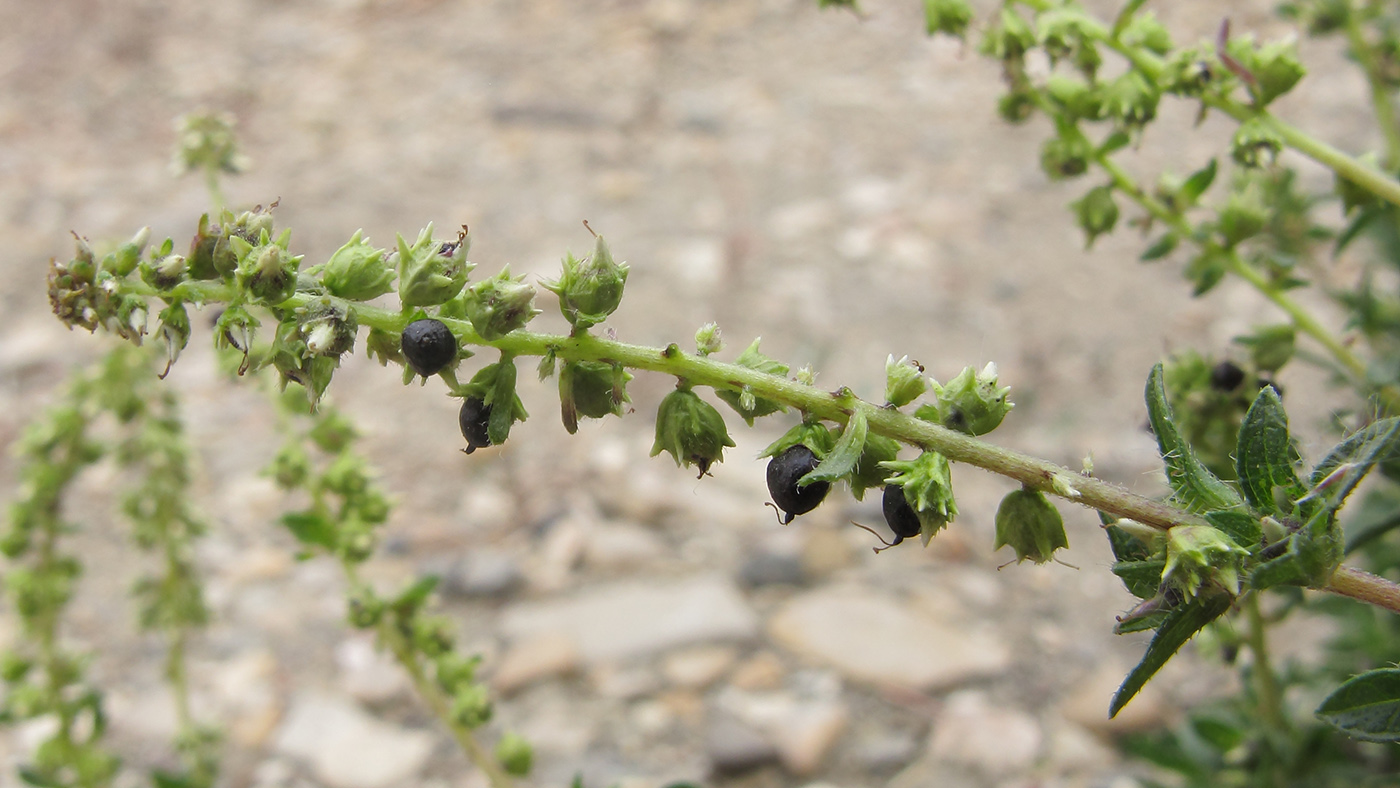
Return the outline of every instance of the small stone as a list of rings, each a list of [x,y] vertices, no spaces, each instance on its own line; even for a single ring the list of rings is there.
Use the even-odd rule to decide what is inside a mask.
[[[802,556],[798,554],[771,552],[759,550],[748,555],[739,569],[738,576],[739,582],[748,589],[774,585],[788,585],[797,586],[804,585],[807,579],[803,564]]]
[[[497,598],[509,596],[522,586],[524,577],[514,557],[503,551],[487,549],[475,550],[449,565],[443,573],[442,589],[445,594],[464,597]]]
[[[714,575],[703,575],[668,583],[653,581],[629,581],[595,587],[579,593],[543,601],[520,602],[507,607],[500,621],[500,630],[506,637],[522,639],[545,633],[559,633],[573,638],[585,663],[596,664],[648,656],[659,651],[693,643],[719,641],[751,641],[757,634],[758,618],[734,585]]]
[[[387,788],[413,781],[426,763],[436,738],[433,733],[406,729],[386,723],[365,713],[357,706],[338,698],[307,690],[296,696],[274,742],[276,751],[306,762],[319,780],[334,788]]]
[[[503,695],[507,695],[523,687],[544,679],[567,674],[577,669],[579,662],[579,649],[573,638],[563,633],[544,632],[521,640],[508,649],[501,658],[491,680],[493,687]]]
[[[624,666],[610,663],[601,665],[590,673],[590,678],[595,690],[600,696],[622,700],[634,700],[654,693],[660,686],[659,678],[649,666],[636,664]]]
[[[850,678],[877,684],[898,685],[924,690],[951,686],[971,679],[998,675],[1010,665],[1010,648],[993,632],[911,611],[896,597],[855,585],[825,587],[794,597],[770,619],[769,630],[774,640],[803,656],[831,665]]]
[[[663,675],[673,685],[689,688],[700,689],[710,685],[734,665],[737,654],[733,647],[718,645],[707,645],[687,649],[670,654],[664,660],[662,666]]]
[[[589,568],[604,570],[615,570],[642,566],[656,561],[664,552],[664,547],[660,539],[652,532],[635,525],[616,524],[594,527],[587,535],[582,558]]]
[[[774,745],[752,727],[730,716],[721,714],[711,721],[705,734],[705,748],[712,772],[716,775],[724,777],[738,775],[778,761],[778,752]]]
[[[771,651],[760,651],[738,665],[731,676],[729,684],[737,689],[749,691],[769,690],[781,687],[786,674],[786,669],[780,658]]]
[[[901,768],[911,762],[918,753],[919,739],[913,732],[880,728],[864,730],[854,745],[855,758],[862,764],[864,769],[872,773],[887,772]]]
[[[407,692],[410,685],[405,672],[392,658],[376,649],[371,638],[367,636],[356,636],[343,641],[336,647],[335,658],[340,671],[340,686],[352,697],[364,703],[382,703]]]
[[[849,714],[844,704],[829,702],[806,702],[798,705],[788,717],[766,731],[777,747],[782,763],[789,772],[798,776],[806,776],[817,772],[829,752],[845,730],[848,722]]]
[[[934,758],[968,767],[990,776],[1008,776],[1024,772],[1038,756],[1043,737],[1039,723],[1025,711],[992,704],[981,691],[961,691],[950,696],[931,736],[929,749]]]

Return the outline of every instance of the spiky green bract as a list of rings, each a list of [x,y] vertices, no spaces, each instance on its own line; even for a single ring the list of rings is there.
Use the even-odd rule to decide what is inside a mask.
[[[1011,492],[1003,498],[995,517],[996,540],[994,550],[1009,545],[1015,550],[1017,563],[1030,559],[1037,564],[1052,560],[1055,551],[1069,546],[1062,518],[1055,506],[1039,491],[1023,488]]]
[[[462,290],[474,265],[466,260],[466,255],[470,246],[470,239],[464,227],[455,241],[444,242],[433,239],[433,226],[430,222],[422,231],[413,245],[409,246],[401,234],[397,237],[398,257],[398,291],[403,307],[422,307],[442,304],[457,296]]]
[[[616,262],[602,236],[597,236],[594,253],[581,261],[569,254],[564,258],[562,274],[557,280],[541,282],[542,286],[558,295],[561,311],[577,333],[581,332],[605,320],[619,306],[629,269],[628,264]]]
[[[921,536],[925,547],[933,536],[955,518],[958,512],[953,493],[949,460],[939,452],[925,451],[918,458],[908,461],[885,461],[882,466],[892,472],[888,483],[901,485],[906,500],[914,510],[920,521],[922,528]]]
[[[394,271],[384,260],[386,250],[373,247],[363,238],[361,230],[356,230],[351,239],[333,254],[325,264],[311,271],[321,273],[321,282],[332,295],[353,301],[366,301],[393,291]]]
[[[528,414],[516,392],[517,369],[513,359],[504,355],[501,361],[484,367],[474,375],[470,382],[453,392],[454,396],[481,400],[484,408],[490,408],[487,420],[487,434],[491,445],[499,446],[505,442],[514,423],[526,420]]]
[[[524,275],[514,278],[510,276],[509,265],[496,275],[475,284],[466,290],[462,298],[465,313],[476,331],[484,340],[494,341],[524,326],[542,311],[533,307],[535,288],[525,283]]]
[[[1163,581],[1178,589],[1186,599],[1194,598],[1204,586],[1219,588],[1233,596],[1238,595],[1240,588],[1239,576],[1243,559],[1249,554],[1217,528],[1203,526],[1177,526],[1168,531],[1166,546],[1166,563],[1162,576]]]
[[[969,366],[944,386],[933,381],[934,402],[920,406],[914,414],[918,417],[973,436],[986,434],[996,428],[1014,406],[1007,397],[1010,387],[997,387],[997,369],[995,363],[988,363],[980,373]]]
[[[602,418],[610,414],[621,416],[625,405],[631,402],[624,386],[634,377],[619,365],[606,362],[570,361],[562,364],[559,376],[559,387],[561,402],[561,416],[567,431],[572,434],[577,431],[579,417]]]
[[[512,732],[508,732],[502,736],[495,749],[495,756],[507,773],[516,776],[525,776],[529,774],[533,764],[533,750],[528,741],[518,734]]]
[[[779,412],[785,412],[786,408],[783,404],[767,399],[758,398],[746,387],[736,389],[716,389],[717,396],[737,412],[749,426],[753,426],[755,418]],[[781,377],[786,376],[790,367],[765,355],[759,351],[761,338],[757,338],[733,361],[737,365],[765,373]]]
[[[717,410],[688,388],[682,387],[672,391],[661,402],[658,411],[654,444],[650,456],[655,456],[663,451],[670,452],[678,465],[696,466],[699,470],[699,476],[703,477],[713,463],[722,461],[723,448],[735,445],[728,433],[722,417]]]
[[[819,421],[804,421],[791,428],[782,436],[767,447],[759,454],[759,458],[773,457],[781,454],[794,445],[805,445],[819,458],[825,457],[832,449],[835,443],[835,438],[827,427]]]
[[[887,357],[886,370],[886,402],[895,407],[902,407],[918,398],[928,389],[929,384],[925,377],[923,368],[909,361],[907,355],[897,360],[891,355]]]
[[[307,352],[314,356],[339,356],[353,349],[358,325],[357,318],[344,301],[328,296],[323,296],[295,310],[300,321],[299,332],[306,345]]]
[[[852,494],[858,500],[862,500],[866,490],[871,488],[882,489],[885,485],[889,472],[883,463],[897,459],[900,444],[894,440],[878,434],[868,433],[861,454],[853,470],[848,478]]]
[[[250,302],[273,306],[289,299],[296,290],[297,272],[303,256],[289,253],[290,230],[284,230],[276,239],[272,239],[268,230],[263,229],[255,243],[236,235],[228,237],[229,247],[238,260],[234,280]]]

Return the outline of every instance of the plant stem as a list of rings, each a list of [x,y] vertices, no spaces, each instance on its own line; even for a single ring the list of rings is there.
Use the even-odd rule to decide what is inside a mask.
[[[1384,578],[1357,568],[1343,565],[1337,569],[1322,590],[1355,599],[1400,614],[1400,585]]]
[[[492,756],[476,739],[472,731],[455,720],[452,714],[451,703],[439,686],[426,675],[416,652],[407,638],[396,626],[392,616],[383,616],[377,629],[381,642],[387,645],[396,659],[408,674],[417,694],[427,705],[443,726],[450,730],[459,747],[473,765],[483,772],[493,788],[512,788],[513,781]],[[340,563],[348,583],[353,587],[362,584],[353,562],[343,559]]]
[[[1345,32],[1351,54],[1364,71],[1371,93],[1371,100],[1377,121],[1386,141],[1385,167],[1393,169],[1400,164],[1400,128],[1390,91],[1380,73],[1375,49],[1366,38],[1360,22],[1357,10],[1348,3],[1349,8],[1345,16]]]
[[[1267,727],[1281,733],[1286,733],[1290,727],[1283,712],[1281,692],[1270,660],[1267,642],[1267,624],[1263,617],[1258,593],[1249,593],[1244,601],[1249,630],[1248,641],[1253,657],[1253,671],[1258,702],[1258,713]]]

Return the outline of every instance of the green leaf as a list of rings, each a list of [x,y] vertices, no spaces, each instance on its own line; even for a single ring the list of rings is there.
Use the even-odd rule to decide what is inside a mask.
[[[1217,162],[1213,157],[1205,166],[1187,178],[1180,191],[1185,206],[1194,206],[1199,199],[1214,181],[1217,171]]]
[[[1262,537],[1262,528],[1258,518],[1246,512],[1237,511],[1218,511],[1208,512],[1204,514],[1205,519],[1228,536],[1238,545],[1246,549],[1252,550],[1260,545]]]
[[[1155,261],[1165,257],[1175,250],[1179,243],[1181,237],[1176,234],[1170,232],[1165,234],[1152,243],[1141,255],[1139,260],[1143,262]]]
[[[1367,206],[1357,210],[1347,225],[1338,235],[1333,247],[1332,253],[1334,257],[1340,255],[1346,248],[1378,219],[1386,215],[1388,211],[1385,206],[1379,204],[1371,206]]]
[[[281,521],[302,544],[319,546],[333,550],[336,546],[336,535],[334,526],[327,516],[312,510],[297,512],[290,512],[283,515]]]
[[[865,444],[868,431],[867,419],[863,411],[856,410],[848,420],[833,448],[814,469],[799,480],[799,487],[819,482],[831,482],[843,478],[853,471],[861,457]]]
[[[1125,130],[1119,129],[1108,135],[1098,147],[1097,154],[1101,156],[1106,156],[1111,154],[1126,147],[1132,143],[1132,138]]]
[[[390,604],[396,609],[405,612],[415,610],[423,604],[440,583],[440,577],[435,575],[426,575],[419,578],[398,595]]]
[[[1192,512],[1232,509],[1240,506],[1242,502],[1237,493],[1212,473],[1201,463],[1176,426],[1163,384],[1163,367],[1159,362],[1150,373],[1146,389],[1146,397],[1150,424],[1157,439],[1169,483],[1179,503]]]
[[[1165,568],[1165,559],[1150,560],[1120,561],[1112,565],[1112,572],[1120,578],[1129,592],[1139,599],[1148,599],[1157,595],[1162,582],[1162,575]]]
[[[1318,718],[1354,738],[1374,742],[1400,742],[1400,669],[1387,668],[1366,672],[1345,682],[1323,702],[1316,712]]]
[[[1276,391],[1271,386],[1262,388],[1246,414],[1240,430],[1236,453],[1236,465],[1239,483],[1248,501],[1257,511],[1274,514],[1285,514],[1274,494],[1278,487],[1291,503],[1306,494],[1292,465],[1287,417]]]
[[[20,766],[17,770],[20,780],[26,784],[40,788],[66,788],[66,783],[60,780],[46,776],[33,768],[25,766]]]
[[[1379,420],[1355,432],[1336,445],[1314,469],[1309,478],[1309,484],[1315,488],[1322,484],[1340,468],[1345,465],[1353,466],[1350,470],[1368,469],[1376,464],[1391,461],[1400,453],[1400,417],[1391,417]]]
[[[1228,593],[1208,596],[1199,596],[1170,613],[1155,635],[1141,661],[1127,676],[1112,700],[1109,711],[1110,718],[1114,717],[1196,632],[1228,611],[1234,599]]]

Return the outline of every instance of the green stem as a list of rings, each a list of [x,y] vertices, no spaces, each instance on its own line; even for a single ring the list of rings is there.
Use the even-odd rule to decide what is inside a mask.
[[[224,210],[226,203],[220,184],[220,175],[217,167],[208,166],[204,167],[204,177],[205,187],[210,200],[212,209],[211,216],[218,217]]]
[[[1380,576],[1349,566],[1340,566],[1321,590],[1347,597],[1400,614],[1400,585]]]
[[[1253,675],[1258,702],[1258,712],[1265,725],[1274,731],[1285,733],[1290,728],[1283,712],[1281,691],[1271,663],[1267,641],[1267,625],[1262,614],[1258,593],[1252,593],[1245,596],[1244,605],[1248,621],[1248,643],[1253,656]]]
[[[1345,31],[1350,51],[1354,59],[1362,66],[1370,89],[1372,105],[1380,128],[1386,140],[1386,155],[1385,164],[1389,169],[1400,165],[1400,128],[1390,90],[1381,75],[1375,49],[1366,38],[1360,22],[1357,10],[1348,3],[1349,7],[1345,16]]]
[[[418,696],[427,704],[434,715],[452,734],[458,745],[470,762],[484,773],[493,788],[511,788],[513,781],[496,760],[478,741],[471,730],[457,722],[452,713],[451,703],[438,684],[427,676],[416,652],[407,638],[394,624],[393,617],[387,615],[381,619],[378,631],[381,641],[387,645],[397,661],[408,674]],[[341,564],[345,577],[352,588],[361,584],[355,565],[349,561],[342,559]]]

